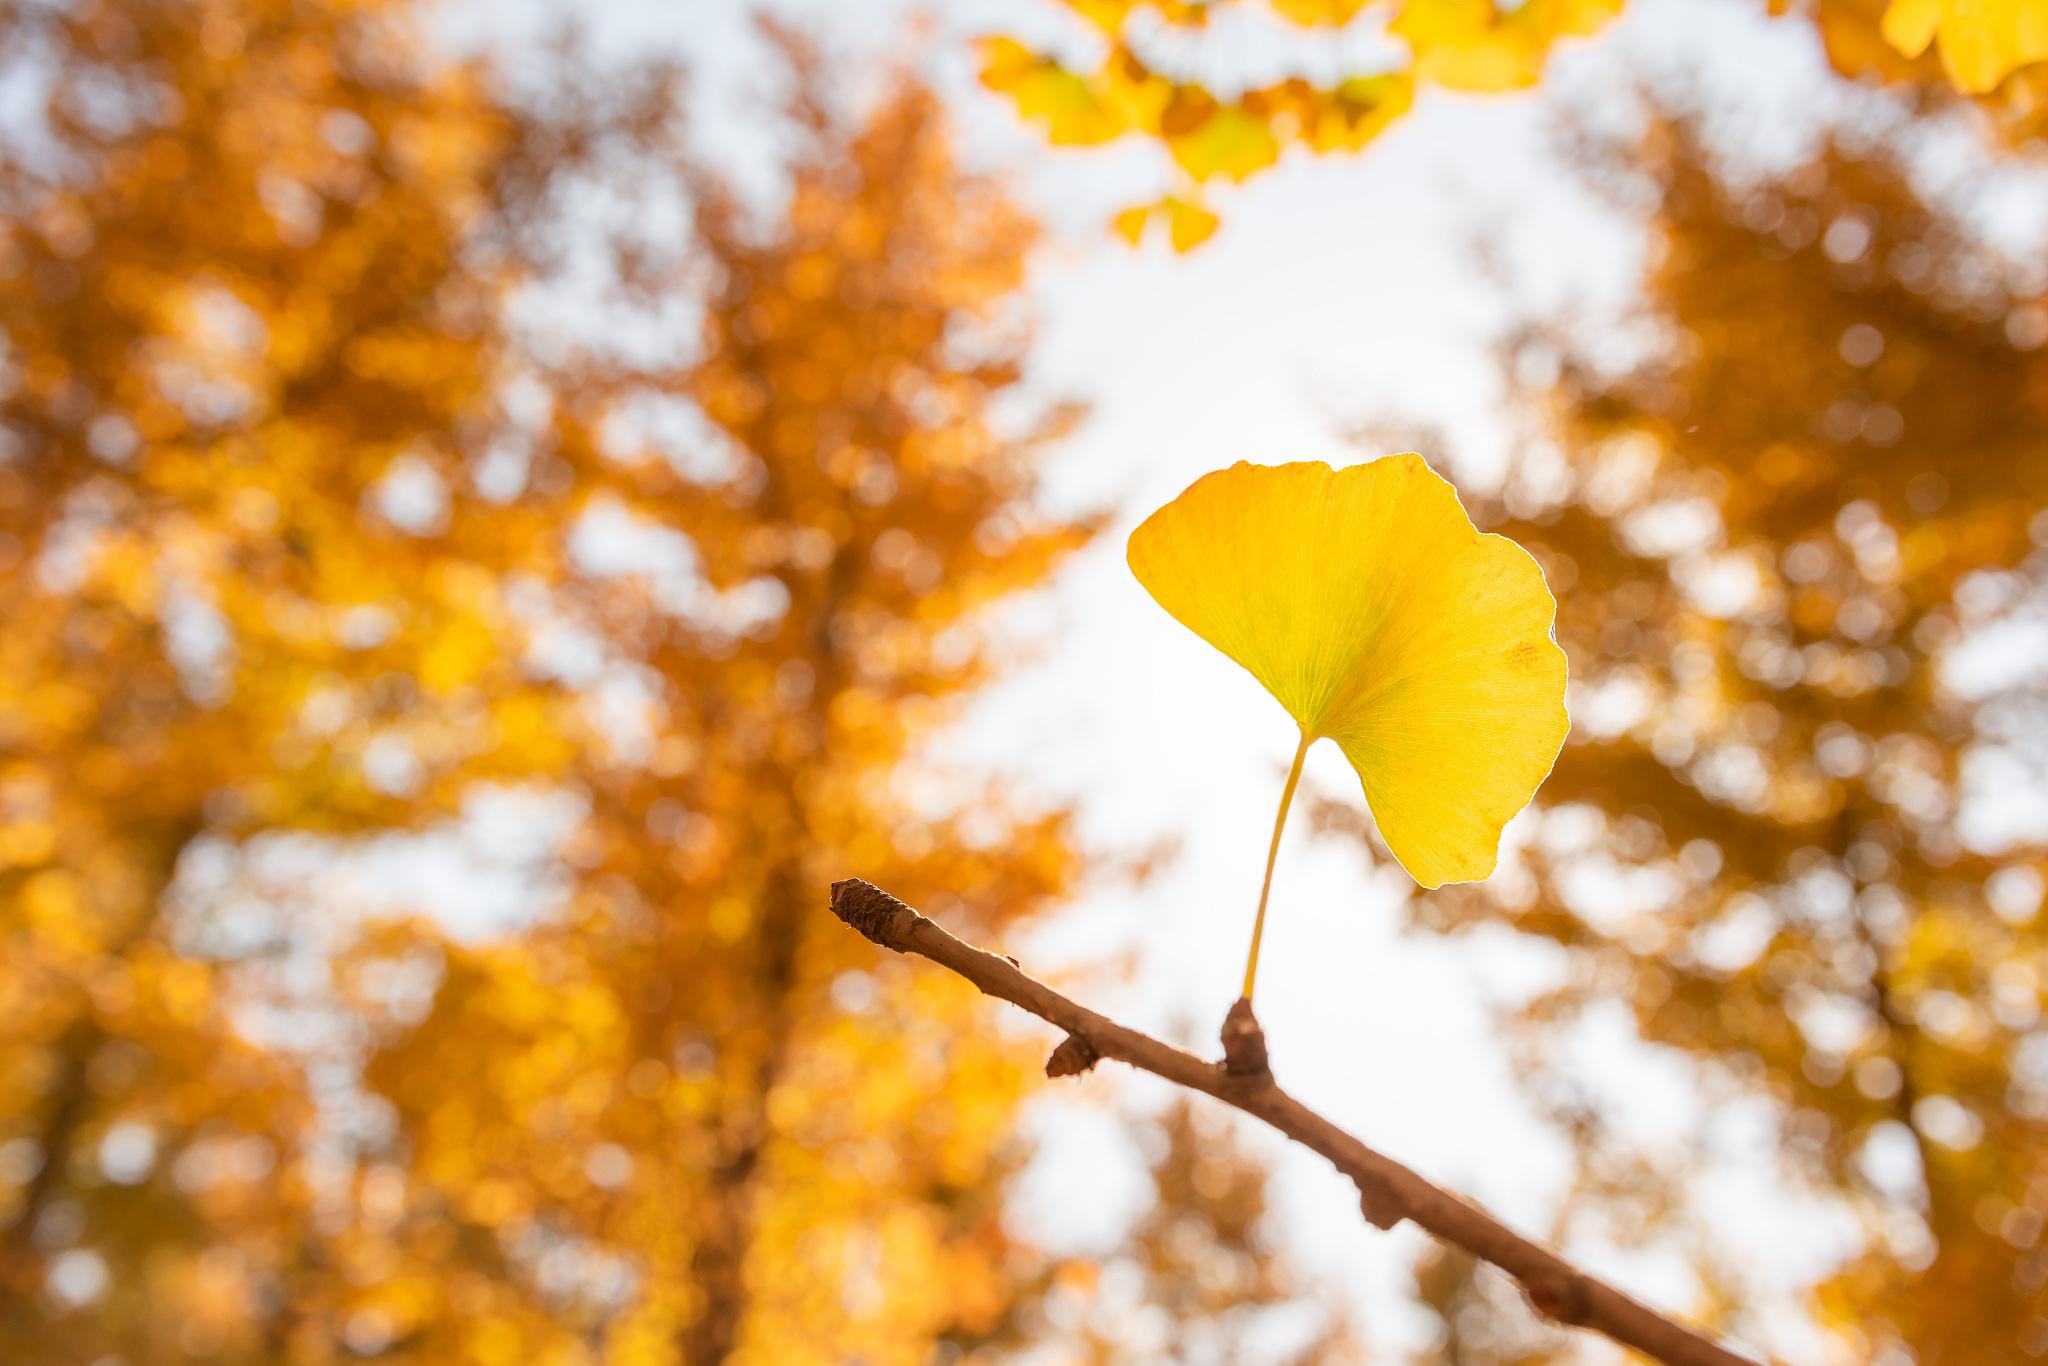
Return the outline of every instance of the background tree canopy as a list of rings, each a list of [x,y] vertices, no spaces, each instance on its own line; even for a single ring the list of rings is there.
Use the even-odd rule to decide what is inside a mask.
[[[1644,366],[1601,375],[1543,328],[1517,338],[1514,362],[1559,376],[1540,393],[1545,437],[1518,460],[1491,524],[1531,546],[1572,605],[1559,627],[1584,698],[1574,739],[1544,790],[1540,830],[1516,879],[1417,905],[1430,927],[1453,931],[1497,919],[1564,945],[1584,966],[1523,1016],[1531,1047],[1600,997],[1623,1001],[1645,1039],[1698,1056],[1708,1097],[1769,1096],[1789,1174],[1849,1200],[1871,1232],[1866,1252],[1816,1291],[1816,1315],[1903,1359],[1959,1362],[2048,1341],[2042,1330],[2043,1099],[2038,1070],[2043,844],[1996,809],[2039,779],[2042,695],[2031,656],[1990,642],[2039,630],[2048,466],[2034,446],[2048,326],[2036,273],[2000,262],[1952,212],[1917,193],[1904,157],[1858,138],[1770,179],[1734,180],[1688,120],[1665,118],[1641,145],[1592,171],[1654,192],[1656,246],[1643,300],[1666,344]],[[1684,1161],[1627,1162],[1594,1117],[1581,1117],[1588,1201],[1657,1202]],[[1572,1078],[1548,1068],[1542,1089],[1567,1111],[1581,1102]],[[1603,886],[1630,886],[1623,912]]]
[[[1298,309],[1254,211],[1290,147],[1332,186],[1444,117],[1554,118],[1537,89],[1558,50],[1619,42],[1667,12],[1642,3],[1027,3],[920,35],[884,6],[864,30],[804,9],[760,27],[737,135],[687,66],[592,22],[587,43],[508,32],[469,56],[452,13],[411,0],[0,0],[0,1359],[23,1363],[492,1362],[867,1363],[1596,1362],[1602,1349],[1540,1323],[1498,1275],[1407,1235],[1358,1234],[1357,1200],[1206,1107],[1101,1077],[1047,1098],[1044,1040],[950,977],[874,951],[823,914],[829,883],[857,872],[981,942],[1028,945],[1074,980],[1206,1039],[1242,943],[1207,943],[1198,906],[1117,937],[1086,915],[1213,851],[1152,846],[1191,801],[1228,798],[1230,727],[1126,619],[1103,572],[1180,451],[1089,446],[1085,405],[1119,402],[1110,360],[1077,337],[1121,309],[1163,357],[1177,339],[1116,292],[1135,279],[1174,296],[1220,280],[1213,332]],[[1478,522],[1528,546],[1557,596],[1574,731],[1489,883],[1395,894],[1356,796],[1312,801],[1329,866],[1260,978],[1279,1068],[1316,1047],[1288,985],[1334,923],[1402,916],[1415,954],[1520,980],[1494,1038],[1460,1042],[1442,993],[1366,963],[1354,997],[1312,1003],[1364,1128],[1650,1299],[1800,1364],[2019,1361],[2048,1354],[2043,719],[2048,293],[2035,145],[2043,22],[2030,8],[1823,0],[1772,21],[1813,48],[1811,145],[1756,151],[1705,91],[1594,90],[1605,117],[1564,121],[1551,193],[1582,192],[1646,246],[1622,316],[1521,302],[1461,243],[1498,380],[1492,453],[1429,428],[1460,416],[1345,393],[1327,450],[1239,449],[1262,462],[1345,453],[1335,427],[1413,425]],[[1084,173],[1039,149],[1129,138],[1166,149],[1169,185],[1117,167],[1095,186],[1125,240],[1205,248],[1182,259],[1039,223]],[[1057,779],[1068,746],[1130,768],[1147,725],[1173,726],[1182,768],[1139,773],[1146,809]],[[1471,1063],[1412,1093],[1371,1089],[1372,1063],[1438,1040]],[[1248,914],[1267,831],[1246,826],[1200,901]],[[1503,1186],[1403,1134],[1409,1121],[1480,1133]],[[1193,945],[1222,975],[1162,985],[1145,968]],[[1359,1011],[1393,992],[1404,1036],[1365,1036]],[[1761,23],[1749,0],[1690,0],[1715,24]],[[1170,376],[1190,411],[1228,375]],[[1416,324],[1392,309],[1346,325],[1396,335]],[[1247,182],[1219,235],[1215,182]],[[1064,254],[1097,273],[1049,289]],[[1117,723],[1087,732],[1074,690]]]

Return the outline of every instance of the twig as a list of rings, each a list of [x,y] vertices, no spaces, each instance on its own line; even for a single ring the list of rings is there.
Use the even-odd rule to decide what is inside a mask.
[[[1405,1219],[1515,1277],[1536,1309],[1554,1321],[1598,1332],[1667,1366],[1756,1366],[1756,1359],[1740,1355],[1648,1307],[1512,1230],[1476,1206],[1365,1145],[1279,1088],[1267,1065],[1265,1038],[1245,999],[1234,1004],[1224,1026],[1224,1062],[1205,1061],[1090,1010],[1024,973],[1014,961],[964,943],[893,896],[857,878],[833,884],[830,907],[840,919],[883,948],[920,955],[962,976],[986,993],[1017,1005],[1068,1033],[1047,1063],[1048,1076],[1084,1073],[1099,1058],[1112,1058],[1232,1105],[1322,1155],[1357,1185],[1365,1219],[1386,1230]]]

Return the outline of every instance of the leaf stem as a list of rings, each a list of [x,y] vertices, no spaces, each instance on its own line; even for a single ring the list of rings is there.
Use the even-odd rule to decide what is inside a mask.
[[[1302,773],[1305,757],[1314,737],[1304,728],[1283,789],[1271,840],[1250,946],[1242,990],[1242,998],[1249,1003],[1252,998],[1265,918],[1279,847],[1292,800]]]

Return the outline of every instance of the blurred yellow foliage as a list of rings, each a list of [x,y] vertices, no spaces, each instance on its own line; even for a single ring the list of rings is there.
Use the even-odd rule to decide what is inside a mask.
[[[1979,95],[1995,89],[2013,70],[2048,58],[2048,4],[2034,0],[1891,0],[1880,23],[1884,39],[1909,59],[1917,57],[1938,41],[1943,70],[1960,91]]]
[[[1156,140],[1168,153],[1180,183],[1157,204],[1201,203],[1206,185],[1219,180],[1241,182],[1275,163],[1290,144],[1318,154],[1359,151],[1410,108],[1419,88],[1491,94],[1536,85],[1559,43],[1594,36],[1624,10],[1621,0],[1046,0],[1080,19],[1094,40],[1085,59],[1063,59],[1006,34],[981,39],[982,81],[1057,146],[1091,147],[1129,136]],[[1916,97],[1973,99],[2018,143],[2042,135],[2048,102],[2048,0],[1764,0],[1772,14],[1796,12],[1814,24],[1837,71],[1904,87]],[[1253,48],[1247,36],[1271,25],[1280,28],[1282,50],[1329,49],[1326,55],[1349,64],[1356,34],[1370,29],[1399,44],[1392,61],[1330,77],[1248,75],[1229,90],[1196,73]],[[1117,233],[1136,245],[1144,234],[1135,209],[1115,216]],[[1188,251],[1212,235],[1210,231],[1172,233],[1175,250]]]
[[[1959,217],[1922,198],[1890,154],[1835,145],[1767,183],[1726,184],[1719,155],[1687,121],[1665,118],[1637,153],[1589,167],[1602,186],[1654,193],[1645,315],[1667,344],[1619,375],[1594,363],[1567,329],[1531,328],[1512,348],[1513,373],[1535,379],[1545,429],[1477,519],[1527,544],[1561,596],[1558,636],[1571,657],[1576,728],[1540,798],[1529,845],[1487,889],[1451,889],[1416,903],[1419,920],[1444,931],[1505,924],[1557,945],[1568,966],[1521,1020],[1532,1075],[1580,1145],[1584,1227],[1649,1229],[1693,1247],[1702,1284],[1739,1332],[1747,1309],[1773,1292],[1714,1231],[1725,1205],[1690,1188],[1716,1139],[1639,1149],[1602,1116],[1600,1079],[1569,1076],[1553,1048],[1604,1001],[1624,1006],[1644,1038],[1697,1062],[1709,1128],[1742,1097],[1768,1102],[1784,1178],[1848,1209],[1863,1245],[1815,1291],[1812,1310],[1847,1360],[1995,1361],[2048,1351],[2048,1095],[2038,1063],[2048,976],[2042,897],[2048,838],[2012,799],[2048,777],[2038,669],[2028,664],[2048,571],[2048,468],[2034,435],[2048,418],[2048,305],[2025,272],[1983,246]]]
[[[1009,35],[981,39],[982,80],[1058,146],[1096,146],[1128,135],[1155,139],[1166,148],[1181,183],[1154,206],[1174,213],[1173,247],[1186,252],[1206,240],[1216,226],[1213,213],[1201,203],[1204,185],[1218,180],[1243,181],[1275,164],[1289,144],[1320,153],[1359,151],[1410,107],[1419,85],[1483,92],[1525,87],[1538,79],[1556,42],[1595,33],[1619,8],[1621,0],[1538,0],[1506,7],[1487,0],[1055,0],[1102,39],[1096,59],[1077,63],[1062,60]],[[1315,80],[1296,75],[1226,90],[1185,73],[1187,53],[1205,45],[1240,46],[1243,26],[1272,22],[1335,42],[1370,18],[1406,50],[1393,66]],[[1134,244],[1143,234],[1134,210],[1116,216],[1115,229]],[[1204,215],[1198,231],[1190,214]]]
[[[1035,230],[995,182],[959,170],[935,98],[905,77],[844,118],[826,68],[790,35],[784,197],[764,212],[707,169],[683,133],[675,73],[550,52],[535,90],[446,58],[408,0],[92,0],[64,7],[0,4],[0,51],[31,54],[43,78],[0,151],[0,1359],[12,1362],[928,1362],[1014,1355],[1042,1300],[1081,1269],[1016,1242],[1003,1228],[1004,1177],[1021,1161],[1013,1114],[1043,1055],[997,1031],[965,984],[884,964],[823,915],[827,882],[856,867],[980,935],[999,934],[1064,896],[1083,869],[1060,812],[1017,812],[973,783],[905,782],[901,767],[1002,662],[983,637],[984,609],[1043,579],[1094,527],[1038,510],[1039,453],[1075,416],[1019,399],[1026,336],[1013,311]],[[411,870],[468,841],[476,804],[511,794],[566,802],[565,829],[523,836],[518,889],[461,889],[513,913],[495,932],[466,931]],[[681,214],[668,241],[579,238],[597,184]],[[605,280],[595,340],[547,308],[548,289],[582,270]],[[1194,1256],[1229,1231],[1193,1202]],[[675,344],[645,362],[608,349],[653,334]]]
[[[483,412],[501,343],[451,321],[502,292],[486,261],[464,259],[475,185],[513,162],[520,130],[457,69],[431,81],[406,76],[398,56],[414,38],[398,7],[95,5],[0,8],[0,48],[39,63],[48,102],[24,111],[0,156],[0,306],[7,352],[0,487],[0,1101],[0,1353],[18,1361],[257,1359],[294,1320],[336,1313],[331,1285],[278,1292],[321,1257],[311,1223],[316,1102],[290,1056],[253,1046],[237,1026],[234,976],[174,897],[181,864],[195,847],[277,825],[336,831],[415,824],[449,808],[451,770],[488,747],[463,745],[455,716],[437,719],[446,760],[423,750],[404,798],[371,782],[360,759],[380,733],[399,729],[401,686],[462,639],[473,666],[482,600],[436,567],[474,564],[490,596],[502,591],[490,567],[538,559],[500,522],[459,520],[434,537],[369,524],[360,511],[394,459],[460,432]],[[309,729],[309,708],[330,696],[356,724]],[[374,641],[350,629],[366,610],[391,622]],[[498,631],[484,648],[514,658],[518,640]]]
[[[1592,35],[1620,12],[1622,0],[1533,0],[1503,9],[1490,0],[1406,0],[1388,22],[1388,33],[1405,41],[1412,53],[1415,73],[1420,79],[1452,89],[1479,92],[1503,91],[1533,85],[1541,76],[1550,49],[1558,40]]]

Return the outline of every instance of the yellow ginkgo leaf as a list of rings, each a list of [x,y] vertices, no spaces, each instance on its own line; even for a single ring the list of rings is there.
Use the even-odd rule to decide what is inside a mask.
[[[1054,145],[1094,145],[1109,141],[1127,131],[1127,124],[1104,102],[1089,80],[1011,39],[998,37],[982,40],[982,83],[992,91],[1010,96],[1021,118],[1042,124]]]
[[[1273,163],[1279,156],[1279,142],[1266,120],[1240,107],[1226,106],[1216,109],[1190,130],[1168,137],[1168,149],[1177,163],[1197,182],[1220,176],[1240,182]]]
[[[1131,246],[1138,246],[1152,215],[1153,205],[1138,205],[1120,211],[1113,217],[1113,227]]]
[[[1184,253],[1192,250],[1214,234],[1220,221],[1218,216],[1201,205],[1179,197],[1170,196],[1162,202],[1168,213],[1169,236],[1175,251]]]
[[[1992,92],[2013,70],[2048,58],[2048,4],[2041,0],[1892,0],[1881,19],[1881,32],[1887,41],[1907,57],[1918,57],[1939,36],[1942,63],[1950,81],[1967,94]]]
[[[1550,636],[1556,606],[1535,559],[1509,539],[1476,531],[1450,485],[1415,454],[1405,454],[1339,470],[1319,462],[1268,467],[1239,464],[1203,477],[1141,524],[1129,539],[1128,559],[1134,575],[1169,613],[1249,671],[1292,715],[1302,734],[1269,853],[1267,880],[1304,754],[1316,739],[1334,739],[1357,771],[1380,832],[1401,865],[1425,888],[1491,875],[1503,825],[1529,802],[1554,761],[1567,731],[1565,654]]]

